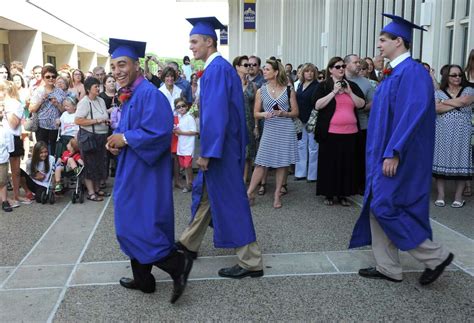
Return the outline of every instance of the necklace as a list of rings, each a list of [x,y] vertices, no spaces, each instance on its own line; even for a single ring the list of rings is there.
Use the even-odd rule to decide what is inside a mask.
[[[268,84],[268,88],[269,88],[271,93],[274,94],[275,94],[276,90],[276,89],[271,86],[269,85],[271,84]]]
[[[451,91],[448,87],[447,91],[449,95],[453,98],[455,98],[459,92],[460,89],[459,88],[452,90]]]

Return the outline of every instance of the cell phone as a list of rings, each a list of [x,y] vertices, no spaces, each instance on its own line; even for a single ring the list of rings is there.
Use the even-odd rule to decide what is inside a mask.
[[[275,103],[275,105],[271,108],[274,110],[280,110],[280,108],[279,108],[277,103]]]

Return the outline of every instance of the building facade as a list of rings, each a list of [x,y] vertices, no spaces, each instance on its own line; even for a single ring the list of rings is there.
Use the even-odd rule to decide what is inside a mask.
[[[35,65],[43,65],[50,62],[58,68],[65,64],[75,68],[79,68],[84,71],[90,71],[96,66],[103,66],[107,68],[109,65],[108,44],[101,40],[75,27],[44,9],[34,0],[16,0],[3,5],[0,14],[0,61],[8,64],[12,61],[21,61],[24,65],[24,70],[27,74]]]
[[[244,54],[249,55],[253,54],[265,58],[275,56],[295,66],[307,62],[313,62],[320,68],[324,68],[330,57],[355,53],[362,57],[368,56],[373,57],[378,53],[377,41],[380,30],[391,20],[383,17],[381,13],[389,13],[401,16],[417,24],[425,26],[426,32],[415,31],[411,50],[412,56],[428,63],[437,70],[445,64],[451,63],[465,66],[470,50],[474,47],[473,23],[474,17],[474,6],[470,0],[256,0],[256,28],[255,32],[243,31],[243,10],[245,0],[228,0],[229,8],[229,50],[230,58]]]

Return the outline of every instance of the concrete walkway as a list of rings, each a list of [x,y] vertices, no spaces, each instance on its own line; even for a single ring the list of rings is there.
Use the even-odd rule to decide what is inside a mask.
[[[94,261],[84,261],[85,252],[98,248],[90,246],[92,240],[104,235],[101,231],[96,235],[100,224],[112,237],[113,227],[109,224],[113,208],[110,197],[101,203],[66,204],[50,225],[29,251],[17,265],[0,267],[0,322],[28,321],[49,322],[87,319],[87,314],[79,311],[70,305],[68,295],[74,298],[74,291],[87,291],[88,296],[81,295],[78,305],[85,301],[84,297],[92,299],[108,288],[118,288],[120,293],[129,292],[118,286],[118,278],[131,275],[129,262],[121,259]],[[357,279],[357,271],[362,267],[373,265],[374,261],[371,250],[335,250],[314,251],[274,252],[264,254],[265,276],[258,281],[289,279],[299,281],[318,276],[324,282],[330,282],[337,277],[350,280]],[[455,262],[449,267],[447,275],[452,275],[467,282],[466,287],[472,286],[474,273],[474,240],[456,231],[437,221],[432,221],[435,239],[443,243],[456,255]],[[196,262],[190,277],[190,288],[194,291],[201,282],[215,286],[226,286],[229,282],[217,276],[217,269],[234,264],[236,260],[232,253],[225,255],[207,255],[205,249]],[[413,279],[410,273],[418,275],[424,268],[406,253],[402,253],[401,258],[409,280]],[[307,184],[291,183],[296,191],[289,194],[303,194],[302,200],[315,199],[307,190]],[[112,319],[113,315],[107,313],[106,307],[111,306],[107,300],[98,300],[104,307],[95,319],[102,320]],[[257,224],[260,220],[260,214],[275,212],[262,203],[267,200],[261,199],[261,209],[254,209]],[[169,277],[159,270],[153,269],[157,281],[169,285]],[[200,320],[228,318],[225,313],[217,311],[213,317],[203,316],[194,318]],[[362,197],[353,197],[356,205],[352,208],[353,220],[357,216]],[[301,203],[287,206],[289,213],[298,212]],[[185,196],[176,191],[174,200],[190,199],[189,195]],[[176,314],[174,309],[175,316],[165,318],[169,320],[186,318],[183,313]],[[192,295],[183,295],[183,303],[194,302]],[[185,226],[185,213],[182,220],[177,220],[179,229]],[[331,210],[335,215],[346,210],[336,208]],[[157,319],[152,315],[141,317],[145,320]],[[325,227],[324,230],[337,230],[337,227]],[[244,315],[233,318],[239,320],[249,317]],[[273,316],[266,314],[263,320],[268,320]],[[343,320],[351,320],[350,317],[342,315]],[[183,212],[177,205],[178,216]],[[273,248],[265,248],[265,241],[261,241],[264,250]],[[208,290],[207,296],[211,297],[212,290]],[[253,289],[245,283],[243,288]],[[104,241],[115,245],[116,241]],[[257,320],[260,315],[256,315],[252,320]],[[457,314],[465,315],[458,310]],[[273,318],[280,317],[276,313]]]

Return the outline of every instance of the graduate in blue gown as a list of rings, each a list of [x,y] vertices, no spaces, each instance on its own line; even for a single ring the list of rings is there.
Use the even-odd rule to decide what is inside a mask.
[[[122,250],[131,260],[133,279],[123,277],[119,283],[126,288],[139,289],[146,293],[155,292],[155,279],[151,273],[152,265],[156,266],[170,274],[174,282],[174,287],[171,303],[175,302],[183,292],[192,264],[192,259],[183,252],[176,249],[174,242],[174,217],[172,187],[172,172],[170,147],[173,124],[173,116],[167,99],[157,88],[147,81],[139,73],[138,57],[144,57],[146,43],[115,39],[110,39],[111,70],[121,88],[119,97],[122,107],[121,119],[115,133],[108,138],[107,147],[112,153],[118,155],[114,192],[115,225],[117,238]]]
[[[432,80],[424,67],[412,59],[408,51],[412,38],[412,28],[421,28],[397,16],[383,14],[394,20],[381,31],[378,46],[382,56],[390,61],[390,65],[383,71],[385,75],[375,94],[369,120],[366,153],[366,188],[362,212],[355,226],[350,244],[350,248],[371,244],[377,266],[360,270],[359,275],[368,278],[379,278],[397,282],[402,281],[402,270],[398,256],[398,249],[408,251],[412,256],[425,265],[426,269],[420,279],[420,284],[428,284],[436,280],[453,258],[442,246],[432,241],[432,232],[429,220],[429,209],[431,186],[431,173],[434,148],[435,124],[436,113]]]
[[[205,61],[204,73],[199,80],[200,102],[200,157],[196,160],[200,170],[193,184],[192,207],[192,215],[191,222],[180,238],[179,245],[186,251],[196,256],[206,230],[212,219],[212,226],[214,230],[214,246],[220,248],[235,248],[239,260],[237,265],[219,270],[219,275],[232,278],[241,278],[247,276],[258,277],[263,275],[262,256],[257,241],[243,177],[247,139],[243,93],[240,79],[232,67],[217,51],[217,36],[214,30],[223,28],[222,24],[214,17],[192,18],[187,20],[194,26],[190,34],[190,46],[195,58]]]

